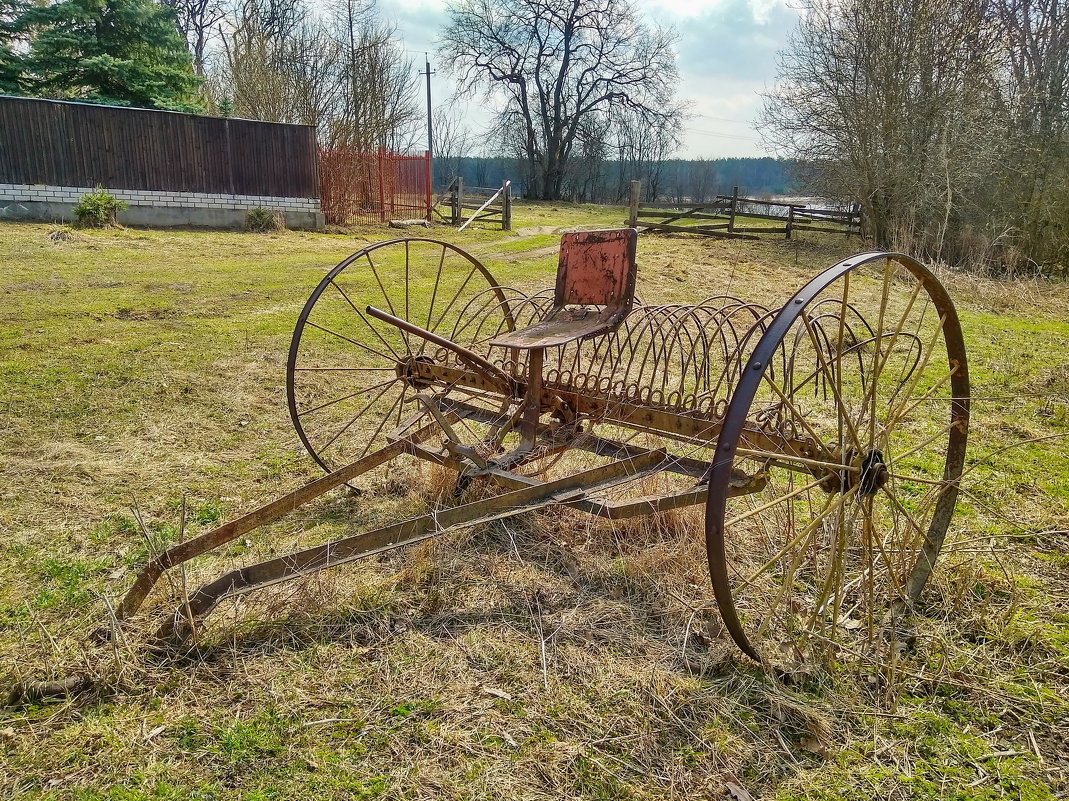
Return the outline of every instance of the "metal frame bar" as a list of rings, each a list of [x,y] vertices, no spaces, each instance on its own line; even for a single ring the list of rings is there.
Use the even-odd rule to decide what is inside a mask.
[[[554,481],[540,482],[468,504],[436,511],[391,525],[312,547],[287,555],[232,571],[199,588],[185,604],[181,605],[160,629],[157,635],[162,640],[185,640],[193,631],[196,621],[209,613],[226,598],[344,564],[434,536],[448,529],[457,529],[508,517],[556,503],[568,503],[595,491],[654,472],[667,457],[664,452],[650,451],[645,454],[581,472]],[[382,450],[395,456],[394,449],[405,445],[401,442]]]

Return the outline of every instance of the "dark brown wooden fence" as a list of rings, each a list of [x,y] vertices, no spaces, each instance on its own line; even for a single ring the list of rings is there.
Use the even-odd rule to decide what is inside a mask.
[[[0,183],[87,187],[101,185],[109,189],[155,190],[303,198],[320,197],[314,127],[47,100],[0,97]]]

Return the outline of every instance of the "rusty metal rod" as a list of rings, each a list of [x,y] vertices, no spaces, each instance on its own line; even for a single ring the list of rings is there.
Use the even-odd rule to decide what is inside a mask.
[[[643,455],[598,467],[549,482],[542,482],[468,504],[433,512],[392,525],[337,540],[233,571],[199,588],[190,598],[188,603],[179,607],[156,635],[163,640],[184,640],[191,632],[194,621],[208,614],[225,598],[268,586],[299,576],[313,573],[434,536],[445,531],[512,516],[544,506],[572,501],[575,493],[582,497],[588,491],[594,491],[656,471],[668,457],[664,451],[650,451]]]
[[[126,620],[138,611],[150,591],[166,570],[233,540],[252,530],[277,519],[333,489],[407,451],[410,442],[420,442],[434,432],[434,426],[425,426],[405,439],[397,441],[363,458],[289,493],[219,527],[170,548],[149,562],[143,569],[116,610],[116,618],[120,621]]]
[[[485,377],[491,380],[497,390],[512,396],[514,389],[514,381],[494,364],[470,350],[426,329],[369,305],[365,309],[369,315],[394,326],[405,332],[418,336],[434,344],[452,351],[459,358]]]

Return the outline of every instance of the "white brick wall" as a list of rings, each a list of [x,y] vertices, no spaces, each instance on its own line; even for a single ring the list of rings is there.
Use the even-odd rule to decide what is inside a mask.
[[[111,194],[133,206],[161,206],[203,208],[247,209],[257,207],[280,211],[296,211],[317,212],[321,211],[319,199],[240,195],[109,189]],[[77,203],[82,196],[95,190],[88,188],[0,183],[0,201],[37,201],[67,203]]]

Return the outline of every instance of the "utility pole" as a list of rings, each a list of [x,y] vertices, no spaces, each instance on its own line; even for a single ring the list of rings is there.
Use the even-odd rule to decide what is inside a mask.
[[[427,119],[427,148],[430,159],[433,159],[433,140],[432,117],[431,92],[431,85],[430,76],[435,73],[431,71],[429,60],[429,54],[425,53],[425,70],[417,74],[426,76]]]

